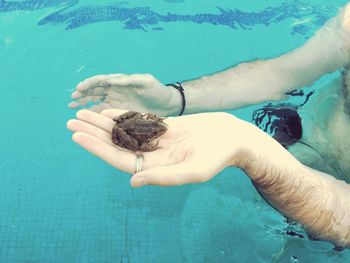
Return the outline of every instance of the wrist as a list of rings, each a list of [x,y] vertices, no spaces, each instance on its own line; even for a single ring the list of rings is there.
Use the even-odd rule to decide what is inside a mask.
[[[249,177],[253,176],[250,172],[257,168],[258,164],[262,162],[268,154],[265,153],[264,150],[268,144],[266,141],[270,139],[268,135],[252,124],[248,122],[238,119],[232,115],[228,114],[226,115],[231,119],[226,121],[227,124],[225,128],[226,137],[227,137],[225,145],[222,147],[227,147],[230,152],[230,159],[227,166],[232,166],[237,167],[243,170],[247,173]]]
[[[254,182],[274,180],[275,177],[284,177],[284,170],[288,167],[296,167],[301,165],[286,149],[270,136],[252,124],[244,122],[245,127],[240,131],[241,135],[238,139],[241,139],[241,145],[237,150],[233,152],[230,164],[231,166],[235,166],[243,170],[250,178]],[[237,127],[236,132],[232,134],[237,134]]]
[[[170,95],[170,99],[168,105],[168,116],[179,116],[180,112],[181,113],[183,105],[183,100],[181,92],[174,87],[169,85],[166,85],[165,88],[169,89]]]

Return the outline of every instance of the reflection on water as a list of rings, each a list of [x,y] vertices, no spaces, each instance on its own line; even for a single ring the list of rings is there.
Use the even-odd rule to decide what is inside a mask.
[[[207,23],[207,24],[227,26],[233,29],[250,29],[254,26],[259,25],[263,25],[267,26],[273,23],[277,23],[292,18],[295,22],[291,26],[291,34],[300,34],[305,35],[312,30],[314,26],[320,26],[337,12],[337,8],[332,5],[327,6],[317,5],[312,5],[306,2],[291,2],[286,1],[278,6],[268,7],[258,12],[248,12],[243,10],[217,7],[217,12],[213,13],[202,13],[187,15],[169,12],[165,14],[159,13],[146,6],[134,7],[128,7],[128,2],[122,2],[111,5],[90,5],[80,6],[78,0],[51,0],[7,1],[2,0],[0,3],[0,12],[8,12],[18,10],[34,10],[52,7],[56,7],[60,9],[46,16],[39,21],[39,25],[51,24],[52,25],[58,25],[65,24],[67,30],[77,28],[86,25],[100,22],[113,21],[117,21],[123,24],[125,29],[158,30],[163,30],[161,23],[184,22],[190,22],[198,24]]]

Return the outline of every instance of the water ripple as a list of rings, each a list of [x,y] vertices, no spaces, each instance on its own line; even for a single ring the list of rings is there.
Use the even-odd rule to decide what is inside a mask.
[[[21,10],[35,10],[47,8],[52,7],[68,6],[72,6],[78,3],[80,1],[78,0],[38,0],[16,1],[10,1],[0,0],[0,13],[3,12],[9,12]]]
[[[202,13],[187,15],[168,12],[163,14],[154,11],[149,7],[128,7],[126,1],[111,5],[96,5],[76,6],[79,0],[45,0],[13,1],[9,2],[0,0],[0,12],[8,12],[18,10],[35,10],[50,7],[55,7],[62,8],[41,19],[38,24],[43,25],[49,24],[54,25],[65,25],[65,30],[70,30],[90,24],[102,22],[119,22],[123,24],[125,29],[134,30],[162,30],[165,23],[182,22],[187,22],[199,24],[208,24],[225,26],[234,29],[250,29],[257,25],[264,25],[266,26],[284,21],[288,19],[292,21],[291,30],[291,34],[300,34],[305,35],[316,26],[321,26],[327,19],[336,14],[338,8],[333,5],[326,6],[322,5],[311,5],[300,1],[286,2],[274,7],[268,7],[258,12],[248,12],[236,9],[216,7],[218,12],[210,13]]]

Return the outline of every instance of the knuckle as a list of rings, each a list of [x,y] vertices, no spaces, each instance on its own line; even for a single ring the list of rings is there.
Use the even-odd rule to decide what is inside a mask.
[[[148,74],[144,74],[142,75],[143,79],[147,82],[152,82],[154,79],[153,75],[146,73]]]
[[[101,111],[101,114],[104,115],[109,114],[107,113],[111,110],[107,109],[105,109]]]
[[[142,88],[138,88],[134,90],[136,95],[141,97],[145,97],[144,96],[146,93],[144,89]]]
[[[195,172],[194,176],[197,180],[198,182],[203,183],[208,181],[209,180],[209,176],[207,172],[208,171],[201,170],[199,170]]]
[[[121,78],[127,76],[126,74],[111,74],[109,75],[108,76],[108,80],[111,80]]]
[[[107,76],[105,75],[97,75],[93,76],[87,79],[87,80],[92,82],[97,81],[98,81],[105,78]]]
[[[208,181],[208,178],[206,177],[201,176],[198,178],[198,182],[201,183],[203,183]]]
[[[148,78],[153,78],[153,75],[149,73],[146,73],[142,75],[145,77]]]

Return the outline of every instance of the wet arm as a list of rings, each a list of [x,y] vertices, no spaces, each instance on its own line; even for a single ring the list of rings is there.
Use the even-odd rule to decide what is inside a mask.
[[[312,169],[302,164],[274,140],[267,135],[261,132],[256,141],[252,141],[251,150],[241,154],[242,158],[238,166],[242,168],[269,203],[286,216],[301,223],[312,236],[319,239],[330,241],[339,246],[344,247],[350,247],[350,185],[327,174]]]
[[[186,113],[192,113],[206,111],[223,110],[237,108],[266,101],[279,100],[286,97],[285,93],[306,86],[310,85],[324,74],[336,71],[338,69],[347,65],[350,60],[349,52],[350,48],[350,36],[348,31],[344,29],[343,21],[345,10],[336,17],[327,22],[314,36],[301,47],[279,57],[265,61],[261,60],[253,62],[239,64],[238,66],[207,76],[202,77],[194,80],[183,82],[187,102]]]

